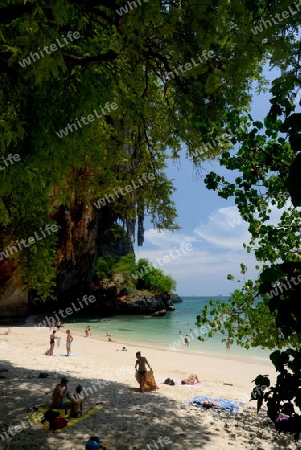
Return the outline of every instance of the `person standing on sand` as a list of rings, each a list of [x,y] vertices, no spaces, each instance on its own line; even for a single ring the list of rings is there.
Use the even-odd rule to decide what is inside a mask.
[[[50,336],[50,348],[49,355],[52,356],[53,356],[53,352],[55,344],[55,339],[58,339],[55,333],[57,332],[55,331],[54,330]]]
[[[137,360],[136,361],[135,368],[138,372],[140,377],[139,381],[140,385],[140,392],[144,392],[144,384],[146,383],[147,377],[147,371],[146,366],[147,364],[149,368],[152,372],[152,369],[149,364],[146,358],[147,357],[141,356],[141,352],[139,351],[140,352],[136,352],[136,356]],[[138,370],[137,368],[138,365]]]
[[[73,342],[73,338],[71,334],[70,335],[70,330],[67,330],[66,333],[67,334],[66,343],[67,355],[65,356],[70,356],[71,348],[71,343]]]
[[[188,335],[185,335],[184,341],[185,345],[186,347],[186,345],[189,346],[189,342]]]
[[[58,331],[60,331],[61,323],[62,322],[58,320],[56,323],[57,332]]]

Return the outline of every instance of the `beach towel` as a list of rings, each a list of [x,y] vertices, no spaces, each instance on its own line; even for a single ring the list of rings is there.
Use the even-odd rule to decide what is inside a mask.
[[[234,401],[217,398],[213,398],[202,396],[196,396],[187,402],[184,407],[188,405],[190,405],[207,409],[213,409],[219,411],[225,411],[230,412],[235,414],[238,413],[238,408],[244,404],[245,403]]]
[[[199,387],[203,385],[203,383],[201,382],[191,385],[187,384],[181,384],[181,381],[177,381],[176,384],[178,386],[186,387],[190,387],[194,388],[195,387]]]
[[[148,371],[147,374],[147,379],[145,384],[144,385],[144,389],[147,390],[155,390],[160,388],[157,385],[152,371]],[[138,383],[139,385],[140,383],[140,375],[137,370],[136,372],[136,376],[135,376]]]
[[[69,421],[66,428],[74,425],[95,413],[100,411],[100,409],[98,408],[91,408],[83,415],[77,418],[69,418],[68,416]],[[45,414],[45,412],[49,410],[49,407],[45,408],[42,408],[38,410],[38,412],[28,414],[28,416],[29,420],[36,421],[37,414]],[[51,408],[54,412],[59,412],[61,417],[65,417],[65,409],[61,409]],[[41,424],[42,429],[47,430],[49,430],[49,422],[45,422],[44,424]],[[64,429],[59,429],[54,432],[59,432],[63,430]]]

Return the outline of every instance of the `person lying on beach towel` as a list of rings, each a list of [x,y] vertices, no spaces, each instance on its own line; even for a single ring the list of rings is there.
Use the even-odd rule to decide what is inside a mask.
[[[200,383],[200,382],[196,374],[191,373],[188,378],[181,381],[181,384],[193,385],[199,383]]]
[[[189,400],[188,404],[191,405],[204,408],[207,409],[211,408],[217,410],[227,411],[233,413],[237,413],[238,411],[239,406],[241,406],[244,404],[241,402],[233,401],[217,398],[211,398],[203,396],[197,396]]]

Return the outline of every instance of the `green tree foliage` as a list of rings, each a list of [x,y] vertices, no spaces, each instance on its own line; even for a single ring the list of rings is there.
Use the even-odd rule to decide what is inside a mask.
[[[231,137],[227,132],[228,115],[247,107],[250,99],[248,88],[250,79],[259,76],[262,53],[260,45],[262,36],[250,36],[250,27],[260,7],[250,8],[239,3],[202,1],[188,2],[150,1],[121,15],[117,11],[124,4],[123,0],[78,2],[62,0],[54,2],[1,0],[0,9],[0,156],[18,154],[22,160],[1,171],[0,204],[0,225],[5,237],[4,247],[17,238],[25,238],[54,217],[60,204],[70,208],[79,200],[90,205],[111,195],[103,208],[113,223],[119,219],[125,221],[131,235],[137,217],[139,232],[138,244],[142,245],[143,217],[148,214],[157,228],[175,229],[176,208],[171,199],[174,188],[164,173],[167,147],[177,159],[183,142],[188,156],[197,164],[207,158],[212,158],[229,147]],[[44,257],[38,249],[34,268],[30,263],[30,251],[18,256],[24,285],[36,289],[53,278],[57,242],[45,240]],[[155,176],[153,181],[145,182],[142,175],[150,173]],[[88,123],[86,118],[96,113],[102,116]],[[126,191],[132,180],[140,187]],[[70,31],[78,34],[71,39],[67,36]],[[60,130],[65,130],[66,137],[59,138]],[[104,108],[115,103],[117,108]]]
[[[148,259],[139,259],[136,272],[138,276],[136,285],[138,289],[145,289],[150,291],[159,292],[166,292],[171,293],[171,291],[176,289],[176,282],[173,278],[169,276],[164,274],[162,270],[157,268],[150,265]]]
[[[136,288],[138,290],[146,290],[157,293],[164,292],[170,293],[176,289],[176,282],[172,277],[165,275],[163,271],[150,265],[148,259],[140,259],[136,264],[135,256],[133,252],[121,257],[121,258],[110,267],[106,259],[107,258],[98,258],[98,268],[97,275],[103,278],[111,273],[114,274],[120,274],[124,277],[124,285]]]
[[[114,264],[112,269],[113,273],[122,273],[128,279],[137,270],[137,266],[134,253],[129,253],[128,255],[122,256],[118,262]]]
[[[108,263],[105,259],[101,257],[102,258],[98,258],[97,263],[97,269],[96,273],[101,280],[108,277],[111,273],[111,269]]]
[[[300,306],[301,284],[300,238],[301,220],[299,208],[301,204],[300,153],[300,114],[294,111],[301,101],[293,101],[292,93],[299,84],[298,75],[300,70],[299,55],[294,59],[291,53],[290,61],[293,66],[282,73],[273,83],[271,91],[272,95],[270,112],[263,122],[253,122],[249,116],[249,129],[238,138],[241,144],[237,152],[223,154],[219,164],[232,171],[239,171],[239,175],[232,181],[227,181],[225,177],[212,172],[206,178],[207,188],[216,190],[219,196],[226,198],[233,197],[241,215],[248,224],[251,237],[250,243],[244,245],[247,252],[254,251],[257,260],[259,273],[257,281],[247,280],[241,290],[236,290],[227,304],[212,301],[211,306],[202,312],[198,319],[199,324],[218,321],[223,316],[225,320],[221,322],[222,332],[244,347],[259,346],[274,350],[270,357],[278,373],[276,385],[258,391],[258,377],[255,381],[257,392],[258,409],[266,401],[269,416],[274,422],[280,414],[285,414],[290,418],[284,423],[276,421],[275,425],[279,431],[292,432],[297,440],[301,430],[301,417],[299,413],[301,402],[299,391],[301,386],[300,382],[301,362],[300,356],[301,316]],[[246,273],[246,268],[242,265],[242,273]]]

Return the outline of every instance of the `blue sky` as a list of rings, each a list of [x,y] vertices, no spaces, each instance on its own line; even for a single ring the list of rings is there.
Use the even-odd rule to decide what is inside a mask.
[[[182,229],[172,232],[159,232],[146,225],[144,246],[135,249],[137,259],[146,258],[152,261],[167,274],[172,276],[177,282],[177,294],[184,296],[204,296],[229,295],[240,284],[226,280],[227,274],[231,273],[238,279],[244,276],[240,274],[240,262],[248,266],[248,278],[255,276],[255,258],[243,249],[242,244],[249,242],[249,235],[246,222],[241,221],[240,225],[235,225],[232,221],[239,218],[239,214],[232,198],[228,200],[218,197],[216,192],[207,190],[202,179],[211,170],[219,172],[221,170],[217,162],[205,162],[199,176],[195,170],[191,161],[185,159],[185,153],[183,150],[183,156],[177,164],[171,162],[167,170],[167,176],[172,179],[177,190],[173,196],[178,212],[178,223]],[[269,93],[257,95],[254,92],[251,114],[254,120],[262,120],[269,110]],[[165,265],[162,259],[165,255],[170,255],[170,251],[174,257],[165,258]],[[190,251],[186,250],[188,243],[193,247]],[[271,80],[271,74],[266,74]],[[159,264],[157,258],[161,259]]]

